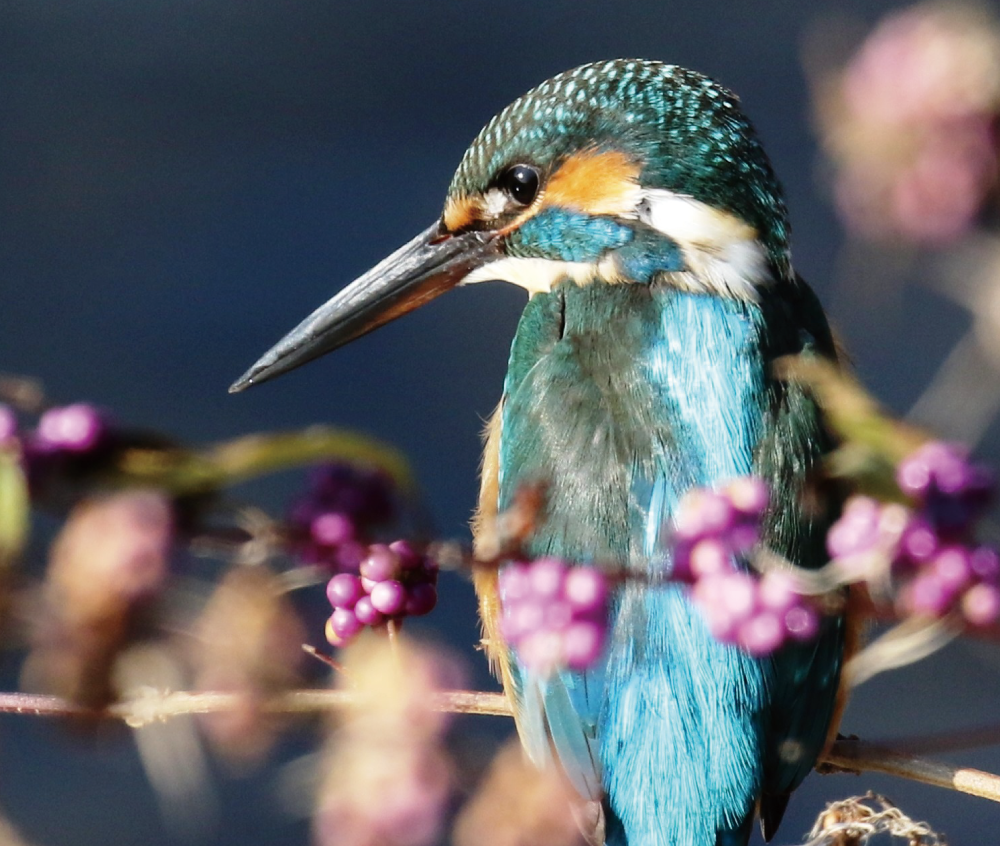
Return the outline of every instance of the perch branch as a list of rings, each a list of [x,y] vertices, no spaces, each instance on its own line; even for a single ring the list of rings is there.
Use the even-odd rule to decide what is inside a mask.
[[[880,744],[854,739],[842,739],[835,743],[823,762],[829,768],[850,772],[877,772],[945,788],[995,801],[1000,803],[1000,776],[974,769],[954,766],[894,750]]]
[[[239,707],[242,701],[239,694],[204,692],[164,692],[144,688],[133,696],[98,712],[88,710],[55,696],[15,693],[0,693],[0,713],[56,717],[94,717],[121,720],[135,728],[179,716],[229,711]],[[834,744],[822,764],[828,770],[852,772],[872,771],[937,786],[1000,802],[1000,776],[982,771],[934,761],[876,743],[855,739],[841,739]],[[266,702],[263,708],[270,713],[293,714],[316,714],[364,706],[364,700],[355,692],[348,690],[297,690],[280,695]],[[451,690],[435,693],[431,704],[435,710],[463,714],[512,716],[509,700],[501,693]]]

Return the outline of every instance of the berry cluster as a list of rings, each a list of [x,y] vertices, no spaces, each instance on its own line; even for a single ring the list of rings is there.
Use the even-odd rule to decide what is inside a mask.
[[[987,469],[970,463],[966,452],[958,446],[930,441],[902,462],[897,469],[897,481],[902,491],[912,499],[913,508],[878,502],[866,497],[854,497],[848,502],[841,517],[828,534],[827,545],[831,558],[863,578],[877,578],[881,573],[891,576],[898,587],[895,603],[898,614],[935,617],[957,612],[972,626],[987,626],[1000,620],[1000,557],[994,549],[976,545],[973,536],[974,523],[991,501],[995,485]]]
[[[5,404],[0,404],[0,448],[19,447],[26,460],[30,462],[34,458],[63,454],[68,455],[82,455],[108,443],[113,431],[106,415],[90,404],[77,403],[69,405],[51,408],[42,413],[33,429],[22,430],[18,416],[14,410]]]
[[[306,492],[293,504],[288,517],[294,550],[303,561],[337,572],[357,573],[359,567],[368,554],[368,543],[375,528],[392,520],[397,512],[395,492],[391,478],[380,470],[363,469],[347,463],[329,463],[316,468],[311,474]]]
[[[76,403],[69,405],[49,408],[39,416],[34,426],[24,426],[17,412],[9,406],[0,403],[0,449],[16,455],[28,480],[33,495],[41,497],[48,491],[50,485],[62,479],[70,479],[98,468],[121,445],[122,433],[113,426],[108,415],[88,403]]]
[[[365,626],[376,627],[392,619],[399,620],[407,616],[420,616],[428,613],[437,605],[437,562],[415,550],[407,541],[400,540],[389,544],[370,544],[356,573],[342,572],[332,577],[327,584],[327,597],[334,609],[326,625],[326,636],[331,645],[342,646],[352,640]]]
[[[761,522],[769,501],[768,490],[762,481],[754,477],[740,477],[719,491],[702,488],[690,490],[679,503],[673,526],[673,561],[671,578],[690,585],[693,602],[700,608],[713,635],[722,642],[736,644],[753,655],[767,655],[789,640],[807,640],[815,636],[819,622],[818,612],[796,589],[795,579],[790,573],[773,570],[759,578],[740,568],[737,562],[749,556],[759,540]]]
[[[501,628],[505,641],[515,649],[521,662],[527,667],[546,674],[558,666],[580,671],[595,662],[602,652],[607,632],[608,588],[606,576],[599,568],[584,565],[570,566],[558,558],[547,557],[530,562],[517,562],[507,565],[500,571],[498,586],[502,609]]]

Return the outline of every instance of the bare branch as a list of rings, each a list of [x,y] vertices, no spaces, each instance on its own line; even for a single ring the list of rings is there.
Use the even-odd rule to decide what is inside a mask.
[[[81,717],[119,719],[135,728],[179,716],[229,711],[241,706],[241,695],[232,693],[163,692],[148,688],[101,711],[91,711],[55,696],[18,693],[0,693],[0,712],[49,717]],[[836,742],[820,766],[826,769],[851,772],[879,772],[1000,802],[1000,776],[978,770],[937,762],[879,744],[856,739],[844,739]],[[278,696],[263,706],[267,712],[285,714],[317,714],[364,706],[364,699],[352,690],[298,690]],[[512,710],[508,699],[501,693],[451,690],[435,693],[432,707],[437,710],[454,713],[499,716],[512,716]]]
[[[116,703],[101,711],[87,709],[56,696],[18,693],[0,693],[0,712],[47,717],[78,717],[120,719],[135,728],[179,716],[231,711],[241,706],[243,701],[239,693],[193,692],[165,692],[145,687],[129,698]],[[317,690],[294,691],[275,697],[261,707],[269,713],[292,714],[311,714],[342,710],[353,707],[363,707],[364,699],[351,690]],[[434,695],[433,709],[445,712],[482,715],[511,716],[512,710],[506,697],[500,693],[469,691],[440,691]]]
[[[955,766],[900,752],[879,744],[871,743],[856,739],[843,739],[835,743],[823,762],[826,767],[849,772],[878,772],[944,788],[1000,802],[1000,776],[974,769]]]

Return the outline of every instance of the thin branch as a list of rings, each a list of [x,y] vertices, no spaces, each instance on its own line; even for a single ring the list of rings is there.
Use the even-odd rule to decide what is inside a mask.
[[[123,720],[134,728],[179,716],[231,711],[241,706],[244,699],[237,693],[197,692],[165,692],[146,687],[129,698],[98,711],[87,709],[59,697],[39,694],[0,693],[0,713],[53,717],[85,717]],[[297,690],[277,696],[262,705],[267,712],[285,714],[313,714],[363,706],[364,699],[351,690]],[[439,711],[465,714],[511,716],[512,710],[506,697],[500,693],[468,691],[440,691],[433,695],[432,708]]]
[[[143,689],[132,697],[97,712],[88,710],[55,696],[15,693],[0,693],[0,713],[6,713],[65,718],[81,716],[121,720],[136,728],[179,716],[229,711],[243,704],[239,693],[205,693],[178,692],[166,693],[152,689]],[[836,742],[821,764],[826,771],[879,772],[1000,802],[1000,776],[979,770],[933,761],[877,743],[854,739],[844,739]],[[292,714],[316,714],[364,706],[364,699],[352,690],[298,690],[275,697],[263,706],[269,713]],[[450,690],[433,694],[432,706],[435,710],[452,713],[500,716],[513,716],[510,702],[503,693]]]
[[[823,762],[827,767],[850,772],[878,772],[944,788],[1000,802],[1000,776],[971,768],[957,767],[893,750],[885,746],[856,739],[843,739],[835,743]]]

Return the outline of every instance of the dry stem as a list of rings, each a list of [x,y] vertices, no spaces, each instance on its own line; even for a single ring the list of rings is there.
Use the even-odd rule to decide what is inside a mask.
[[[136,728],[179,716],[229,711],[241,705],[240,695],[232,693],[163,692],[148,688],[99,712],[90,711],[58,697],[23,693],[0,693],[0,713],[8,713],[52,717],[94,717],[121,720]],[[879,772],[1000,802],[1000,776],[974,769],[949,765],[890,748],[882,744],[853,739],[838,740],[822,763],[825,769],[852,772]],[[271,713],[304,715],[337,711],[365,705],[359,693],[348,690],[299,690],[277,696],[264,706]],[[451,690],[434,693],[433,709],[455,713],[500,716],[512,716],[510,703],[502,693]]]

